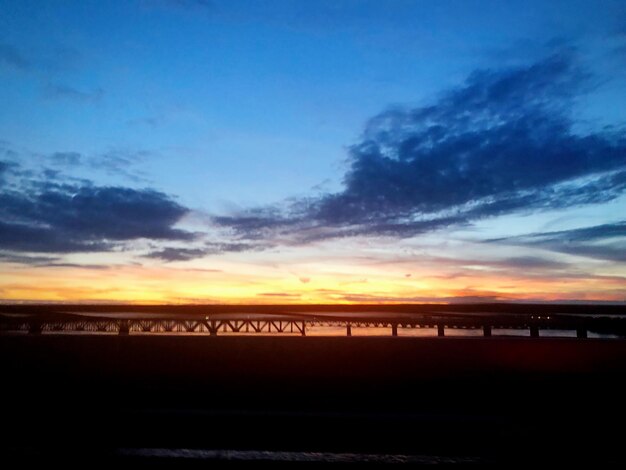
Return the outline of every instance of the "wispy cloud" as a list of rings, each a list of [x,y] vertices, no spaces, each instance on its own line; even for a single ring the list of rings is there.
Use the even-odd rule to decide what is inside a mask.
[[[66,99],[86,103],[94,103],[100,101],[104,94],[104,90],[100,88],[88,91],[81,90],[65,84],[55,83],[48,83],[44,89],[44,96],[49,99]]]
[[[76,166],[82,163],[82,155],[77,152],[55,152],[51,154],[50,159],[55,165],[68,166]]]
[[[619,262],[626,262],[626,220],[615,223],[598,225],[589,227],[560,231],[534,233],[521,236],[500,238],[487,241],[491,243],[502,243],[536,247],[557,252],[586,257]]]
[[[88,165],[92,168],[98,170],[103,170],[112,175],[122,175],[136,182],[146,180],[145,174],[134,168],[136,164],[151,156],[151,153],[146,151],[132,151],[120,149],[116,149],[93,156],[88,159]]]
[[[79,51],[72,47],[63,46],[51,47],[44,47],[33,49],[29,48],[27,49],[18,45],[7,43],[0,43],[0,66],[5,67],[24,72],[28,72],[41,75],[52,74],[73,69],[81,62],[82,57]]]
[[[0,43],[0,66],[22,71],[29,70],[31,67],[31,63],[29,59],[28,60],[19,49],[9,44]]]
[[[79,102],[90,103],[99,101],[104,96],[104,90],[100,87],[89,90],[81,90],[58,79],[63,76],[63,72],[74,67],[78,63],[80,56],[79,52],[72,48],[64,47],[51,48],[34,51],[30,51],[28,55],[20,48],[14,45],[6,43],[0,43],[0,67],[22,72],[40,83],[43,90],[43,97],[47,99],[66,99]]]
[[[146,151],[136,151],[121,149],[113,149],[105,152],[89,155],[85,155],[75,151],[68,151],[54,152],[48,155],[36,155],[42,160],[48,164],[59,169],[66,169],[83,168],[92,171],[102,172],[112,176],[122,176],[134,182],[144,182],[148,181],[145,173],[141,171],[137,168],[140,163],[154,155],[150,152]],[[50,177],[54,176],[51,172]]]
[[[104,94],[104,90],[99,87],[88,90],[80,89],[65,82],[63,73],[74,68],[80,62],[81,54],[73,48],[69,47],[44,48],[26,53],[19,47],[6,43],[0,43],[0,68],[6,68],[21,72],[40,83],[44,99],[62,99],[85,103],[94,103],[100,101]]]

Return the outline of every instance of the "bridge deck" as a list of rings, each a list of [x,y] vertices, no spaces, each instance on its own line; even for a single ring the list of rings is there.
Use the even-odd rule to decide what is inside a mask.
[[[484,337],[492,336],[495,330],[525,330],[530,337],[539,337],[541,331],[557,330],[570,331],[580,338],[586,338],[589,332],[626,336],[626,318],[593,317],[562,314],[509,314],[442,312],[422,313],[352,312],[348,313],[268,312],[172,314],[163,313],[153,314],[144,313],[55,311],[44,313],[0,313],[0,332],[37,334],[48,333],[93,333],[126,335],[131,334],[200,334],[216,336],[222,334],[276,334],[305,336],[314,328],[317,334],[324,335],[324,329],[333,329],[335,335],[338,328],[344,330],[346,336],[352,336],[355,329],[381,329],[391,336],[399,336],[399,332],[412,329],[436,329],[438,337],[458,330],[477,330]]]

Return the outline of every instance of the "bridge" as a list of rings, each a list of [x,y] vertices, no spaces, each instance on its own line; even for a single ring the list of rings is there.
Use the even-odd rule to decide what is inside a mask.
[[[114,314],[67,312],[60,311],[41,314],[0,314],[0,334],[24,334],[85,333],[128,335],[133,334],[190,334],[216,336],[223,335],[250,335],[259,334],[307,336],[307,332],[315,329],[319,335],[324,335],[324,329],[332,328],[335,333],[343,329],[345,336],[352,336],[355,329],[367,329],[378,328],[377,333],[393,336],[411,335],[405,330],[420,329],[432,329],[439,336],[467,334],[459,330],[473,330],[473,335],[489,337],[499,329],[516,330],[525,336],[540,337],[540,330],[547,333],[551,330],[567,331],[579,338],[587,338],[589,332],[626,336],[626,318],[597,317],[566,314],[511,314],[440,312],[391,314],[387,312],[346,314],[326,313],[313,314],[305,312],[245,313],[169,314]]]

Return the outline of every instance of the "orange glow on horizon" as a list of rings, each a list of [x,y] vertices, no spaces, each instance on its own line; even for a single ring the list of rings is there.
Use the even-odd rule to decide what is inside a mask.
[[[320,267],[310,278],[257,267],[247,269],[237,265],[224,265],[222,269],[177,268],[166,266],[114,266],[107,269],[92,269],[69,267],[14,268],[5,270],[0,281],[0,296],[4,301],[77,302],[102,302],[138,304],[179,304],[188,303],[251,304],[282,304],[433,303],[447,302],[454,298],[463,298],[507,301],[540,300],[544,301],[581,300],[623,301],[626,279],[618,276],[558,278],[533,278],[484,272],[446,278],[439,273],[425,270],[407,276],[398,271],[379,267],[359,270],[359,277],[338,269],[326,271]]]

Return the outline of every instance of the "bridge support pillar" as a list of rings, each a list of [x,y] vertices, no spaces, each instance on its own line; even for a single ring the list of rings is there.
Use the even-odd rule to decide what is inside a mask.
[[[442,324],[438,324],[437,327],[438,337],[443,337],[445,336],[445,332],[444,325]]]
[[[530,328],[530,336],[534,338],[539,337],[539,327],[535,325],[531,325]]]
[[[346,331],[348,337],[352,336],[352,331],[351,324],[347,322]]]
[[[129,324],[128,320],[121,320],[119,324],[119,335],[128,335],[129,333]]]
[[[576,331],[577,333],[577,338],[587,338],[587,329],[584,327],[578,327]]]
[[[484,325],[483,327],[483,331],[484,337],[491,337],[492,335],[492,329],[491,325]]]
[[[29,323],[29,334],[41,334],[42,330],[42,324],[38,321],[33,321]]]
[[[397,324],[392,324],[392,336],[398,336],[398,328]]]

